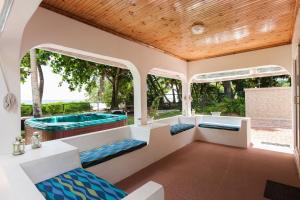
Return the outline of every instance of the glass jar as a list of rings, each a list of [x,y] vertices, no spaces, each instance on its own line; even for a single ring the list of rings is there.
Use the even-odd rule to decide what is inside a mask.
[[[31,145],[32,149],[40,148],[42,144],[41,142],[42,138],[39,132],[34,132],[31,138]]]
[[[21,138],[23,137],[16,137],[15,142],[13,144],[13,155],[20,155],[25,153],[25,140]]]

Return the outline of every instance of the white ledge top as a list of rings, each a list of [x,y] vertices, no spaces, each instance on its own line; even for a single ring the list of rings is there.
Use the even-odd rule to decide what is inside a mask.
[[[9,155],[0,155],[0,199],[11,200],[21,199],[44,200],[43,196],[37,189],[32,181],[25,172],[21,166],[21,164],[27,162],[49,157],[54,155],[61,154],[67,152],[76,150],[76,148],[70,145],[58,140],[53,140],[55,141],[44,142],[42,148],[32,150],[28,144],[26,147],[26,153],[22,155],[17,156]]]

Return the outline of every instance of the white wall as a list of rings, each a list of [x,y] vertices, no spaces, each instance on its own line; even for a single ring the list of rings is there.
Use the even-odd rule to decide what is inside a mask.
[[[298,46],[300,43],[300,9],[299,7],[298,14],[296,20],[295,27],[294,25],[294,30],[292,42],[292,53],[294,60],[298,55]]]
[[[300,35],[300,8],[299,8],[294,29],[293,37],[292,42],[292,52],[293,60],[299,59],[299,53]],[[295,146],[296,148],[294,149],[295,155],[295,159],[298,171],[298,174],[300,178],[300,160],[299,147],[297,148],[296,144]],[[296,107],[293,101],[293,129],[295,134],[294,135],[294,141],[298,142],[297,141],[296,132],[296,111],[295,113]],[[292,84],[293,82],[294,84],[296,75],[292,77]],[[295,96],[295,89],[293,86],[293,96]],[[292,85],[294,85],[293,83]]]
[[[245,89],[245,101],[246,117],[250,117],[252,119],[275,119],[292,120],[292,91],[291,87],[273,87],[271,88],[253,88]]]
[[[15,0],[10,14],[4,30],[0,36],[0,62],[4,70],[10,92],[16,95],[18,103],[20,100],[20,70],[19,65],[21,41],[24,28],[26,24],[38,6],[41,0],[31,0],[29,4],[28,1],[20,0]],[[20,135],[20,111],[19,106],[10,112],[5,111],[2,106],[3,104],[3,99],[7,92],[5,84],[2,75],[0,75],[0,128],[1,126],[0,135],[0,154],[5,153],[11,152],[11,145],[15,136]]]
[[[145,124],[147,117],[147,96],[146,92],[147,88],[146,83],[146,78],[149,71],[153,68],[158,68],[175,71],[185,76],[187,63],[184,61],[163,53],[159,51],[119,37],[90,26],[72,19],[39,7],[26,27],[23,38],[22,52],[23,54],[33,47],[43,44],[54,44],[73,49],[80,50],[82,54],[87,54],[95,56],[105,56],[109,59],[115,59],[126,64],[126,62],[132,66],[131,69],[136,69],[136,74],[132,75],[140,76],[134,84],[135,88],[135,119],[141,118],[143,124]]]
[[[20,69],[19,64],[21,58],[29,49],[38,45],[45,44],[48,46],[58,45],[69,50],[77,49],[78,53],[86,53],[86,55],[98,55],[100,58],[113,59],[127,65],[134,73],[138,77],[135,81],[135,108],[139,108],[136,113],[140,114],[136,118],[140,118],[144,124],[147,117],[147,93],[146,78],[149,71],[153,68],[159,68],[171,70],[181,74],[186,78],[186,61],[181,60],[156,50],[124,39],[71,19],[42,8],[37,8],[41,0],[36,0],[28,2],[23,0],[15,0],[13,8],[9,18],[7,29],[1,36],[0,41],[0,59],[5,68],[7,74],[10,89],[17,97],[18,102],[20,102]],[[1,105],[0,110],[0,121],[2,130],[0,136],[0,153],[11,153],[11,144],[15,136],[20,135],[20,107],[16,108],[13,112],[9,113],[4,110]],[[0,82],[0,104],[2,105],[2,100],[6,92],[4,84],[1,77]]]

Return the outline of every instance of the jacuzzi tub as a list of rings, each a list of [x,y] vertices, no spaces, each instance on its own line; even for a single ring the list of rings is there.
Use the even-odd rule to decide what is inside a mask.
[[[122,126],[126,125],[127,120],[127,116],[125,115],[106,114],[100,113],[83,113],[85,114],[69,115],[65,115],[48,117],[38,118],[32,118],[25,121],[25,137],[26,143],[30,143],[30,140],[33,132],[39,131],[42,135],[42,140],[45,141],[67,137],[78,135],[86,133],[98,131],[108,129]]]

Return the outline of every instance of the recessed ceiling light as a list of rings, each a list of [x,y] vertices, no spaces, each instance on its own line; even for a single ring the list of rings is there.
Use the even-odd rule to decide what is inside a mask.
[[[201,24],[194,24],[191,29],[192,33],[192,34],[197,35],[202,34],[203,33],[205,29],[203,25]]]
[[[5,24],[6,22],[10,11],[13,3],[13,0],[0,0],[0,33],[4,30]]]

